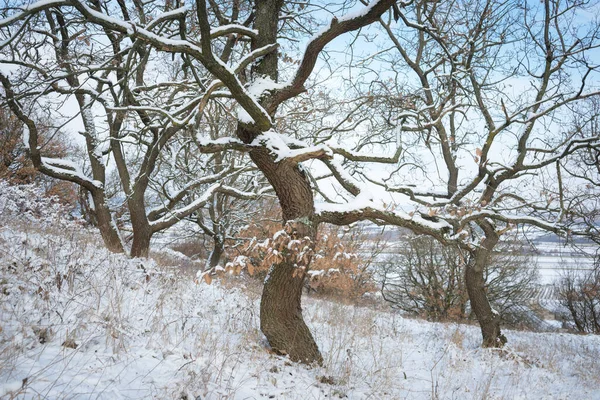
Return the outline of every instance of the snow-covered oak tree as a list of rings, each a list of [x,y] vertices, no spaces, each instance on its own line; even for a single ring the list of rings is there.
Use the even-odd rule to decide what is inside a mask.
[[[86,135],[87,147],[87,153],[90,157],[91,165],[92,177],[84,175],[77,164],[66,159],[46,157],[42,155],[40,133],[36,119],[31,112],[24,111],[21,104],[17,99],[17,95],[13,89],[13,85],[2,72],[0,79],[5,89],[5,101],[25,127],[25,141],[28,145],[28,150],[34,166],[42,173],[50,177],[72,182],[84,188],[91,194],[97,225],[107,248],[114,252],[124,252],[124,247],[117,228],[112,218],[106,199],[104,188],[106,177],[105,165],[95,157],[98,144],[94,143],[91,135]],[[24,89],[37,97],[39,94],[37,84],[29,89]],[[81,100],[81,107],[85,105],[85,99],[82,95],[77,97]],[[87,122],[94,124],[91,120],[86,118]],[[89,124],[86,133],[92,128]],[[25,73],[23,77],[25,79],[29,74]]]
[[[287,229],[277,236],[288,243],[276,259],[265,282],[261,304],[261,328],[273,349],[303,363],[319,362],[323,359],[301,313],[301,292],[320,223],[346,224],[365,219],[404,227],[446,243],[456,243],[472,253],[466,276],[471,303],[480,321],[486,346],[502,343],[498,321],[486,298],[482,269],[503,232],[523,223],[561,233],[562,203],[556,198],[540,198],[538,181],[555,176],[552,167],[569,155],[598,145],[598,136],[579,137],[554,123],[573,103],[598,94],[590,83],[596,70],[586,53],[597,46],[597,30],[574,30],[568,18],[575,18],[582,5],[545,0],[536,11],[518,2],[473,1],[457,3],[427,1],[402,3],[391,0],[374,0],[347,11],[352,3],[333,4],[287,3],[282,0],[169,2],[49,0],[11,11],[1,23],[4,48],[14,51],[30,41],[21,38],[42,35],[57,48],[75,43],[89,47],[56,64],[76,65],[77,59],[89,59],[78,75],[96,86],[77,82],[69,85],[68,94],[81,97],[81,115],[91,115],[90,99],[107,110],[110,151],[114,156],[126,195],[139,206],[154,170],[156,160],[168,141],[182,130],[197,128],[209,102],[234,104],[238,118],[234,137],[203,141],[198,147],[200,152],[244,151],[271,184],[279,200]],[[290,123],[278,131],[275,117],[293,113],[327,45],[342,35],[360,31],[368,25],[387,35],[387,47],[358,62],[348,63],[369,86],[353,85],[360,92],[342,121],[310,135],[282,133],[307,126]],[[156,58],[181,61],[175,80],[166,80],[164,71],[148,70]],[[138,173],[130,179],[125,149],[129,141],[140,152]],[[132,223],[145,232],[156,222],[130,204]],[[25,99],[11,90],[11,75],[3,73],[8,100],[17,114]],[[50,77],[43,85],[60,95],[73,73]],[[36,32],[29,28],[46,18],[65,28]],[[304,51],[290,64],[284,49],[299,40]],[[319,18],[334,14],[310,39],[302,34]],[[194,207],[188,206],[179,211],[169,209],[161,221],[177,219]],[[378,164],[390,166],[388,180],[369,172]],[[103,148],[91,138],[87,148],[92,156]],[[315,205],[314,189],[329,204]],[[393,194],[385,202],[375,196],[376,191]],[[354,142],[355,146],[339,146],[340,137]],[[34,52],[42,63],[48,52]],[[31,65],[24,65],[36,74],[46,76]],[[521,85],[511,94],[507,84]],[[366,120],[356,115],[358,111],[371,115]],[[385,22],[393,15],[398,23]],[[368,71],[383,71],[375,77]]]
[[[261,306],[261,327],[274,350],[288,354],[292,359],[307,362],[321,361],[322,357],[301,315],[300,301],[306,267],[310,261],[317,225],[311,183],[298,163],[312,159],[331,157],[332,151],[324,146],[312,147],[296,143],[297,149],[290,149],[291,142],[273,130],[273,117],[282,103],[302,93],[319,55],[326,45],[339,36],[372,23],[396,3],[392,0],[376,1],[355,13],[332,19],[308,44],[296,70],[288,82],[279,84],[278,28],[302,17],[304,5],[286,4],[280,0],[224,3],[197,1],[190,5],[150,2],[56,0],[39,2],[9,10],[1,23],[4,58],[20,71],[1,72],[8,105],[29,128],[31,153],[37,168],[85,186],[97,198],[95,205],[107,244],[114,250],[123,250],[104,198],[105,168],[104,157],[113,154],[128,204],[134,231],[133,255],[145,255],[153,229],[183,217],[207,197],[179,210],[171,210],[157,221],[149,221],[143,200],[159,153],[176,133],[201,116],[208,102],[219,97],[233,98],[238,107],[237,139],[215,144],[227,148],[246,148],[255,164],[264,174],[276,192],[292,238],[303,242],[300,259],[293,250],[274,266],[266,281]],[[93,177],[84,176],[64,162],[44,163],[35,143],[35,127],[28,114],[30,104],[40,103],[36,95],[75,96],[84,124],[84,131]],[[148,82],[147,71],[154,57],[164,57],[168,52],[182,60],[186,81],[169,82],[159,71],[153,71],[156,82]],[[137,172],[130,173],[124,146],[133,141],[140,154]],[[108,140],[100,141],[93,105],[104,108]],[[28,92],[34,98],[27,102]]]
[[[506,339],[500,332],[500,317],[489,304],[484,272],[501,237],[508,231],[528,227],[562,235],[590,233],[589,229],[577,228],[571,217],[577,206],[591,206],[600,193],[595,185],[586,181],[587,193],[566,180],[565,168],[572,165],[570,176],[585,180],[585,175],[596,168],[600,137],[597,130],[580,128],[596,118],[597,112],[583,105],[599,96],[598,61],[593,54],[600,44],[599,26],[596,20],[586,20],[583,16],[594,4],[546,0],[534,3],[515,1],[476,0],[463,2],[421,1],[401,9],[399,24],[380,19],[379,24],[389,39],[357,64],[369,65],[361,83],[352,85],[365,96],[373,95],[373,113],[381,112],[384,122],[395,128],[404,148],[400,163],[385,178],[373,178],[363,173],[363,180],[396,194],[399,207],[426,214],[434,221],[446,224],[447,233],[434,226],[418,227],[417,233],[429,234],[446,243],[454,242],[469,252],[465,278],[471,306],[481,326],[484,346],[502,346]],[[345,223],[367,216],[379,217],[365,208],[352,219],[347,215],[339,221]],[[569,124],[572,114],[579,115],[580,126]],[[408,227],[404,222],[390,219],[381,221]],[[581,159],[577,174],[572,159]],[[586,212],[579,212],[579,223]]]
[[[0,75],[5,92],[4,101],[27,128],[29,149],[35,167],[46,175],[78,184],[90,193],[96,220],[107,248],[118,253],[125,250],[119,230],[112,218],[106,195],[108,162],[114,162],[126,204],[133,236],[131,247],[131,256],[147,256],[153,233],[164,230],[206,205],[215,191],[222,189],[221,179],[240,170],[234,163],[214,173],[198,174],[173,191],[167,189],[169,177],[158,175],[159,157],[177,136],[198,129],[206,103],[201,84],[201,71],[191,73],[185,66],[186,61],[169,71],[167,54],[157,52],[150,44],[113,31],[110,27],[88,21],[83,15],[111,5],[95,2],[78,4],[82,10],[53,3],[34,5],[1,21],[3,40],[2,47],[2,62],[6,69]],[[84,174],[78,164],[67,160],[45,157],[41,148],[37,114],[53,122],[53,130],[58,133],[72,120],[78,120],[82,124],[91,176]],[[164,35],[170,35],[169,22],[174,16],[170,14],[158,16],[143,8],[135,12],[141,23],[148,19],[151,28],[165,30]],[[157,206],[148,190],[150,185],[163,188],[166,199]],[[124,21],[130,18],[125,6],[121,11]]]

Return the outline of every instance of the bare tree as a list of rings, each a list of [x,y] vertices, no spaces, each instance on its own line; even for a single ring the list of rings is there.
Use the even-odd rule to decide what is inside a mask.
[[[468,295],[464,279],[464,272],[468,259],[468,253],[455,245],[444,246],[427,236],[406,237],[406,245],[396,256],[390,257],[380,269],[381,288],[384,298],[394,307],[416,315],[420,315],[432,320],[459,320],[468,318]],[[512,319],[523,294],[530,290],[537,277],[537,270],[518,242],[508,242],[500,245],[493,255],[491,262],[485,269],[486,292],[491,304],[503,320]]]
[[[564,161],[556,165],[560,180],[566,182],[565,190],[557,192],[555,196],[559,197],[566,211],[565,218],[569,223],[571,229],[585,231],[593,243],[600,244],[600,196],[598,195],[600,186],[600,149],[592,148],[578,154],[578,156]],[[582,332],[600,333],[600,254],[597,248],[591,269],[582,271],[580,268],[570,269],[568,265],[556,284],[561,303],[568,311],[577,331]],[[573,110],[572,121],[572,129],[577,132],[583,137],[598,134],[600,119],[600,100],[593,98]]]
[[[193,132],[178,136],[175,141],[161,155],[157,169],[161,175],[160,186],[153,187],[159,198],[159,206],[154,210],[159,210],[174,199],[171,193],[182,193],[183,188],[191,192],[197,191],[201,196],[203,188],[190,187],[188,182],[193,182],[197,176],[210,175],[219,177],[220,186],[212,194],[204,206],[186,218],[199,231],[197,235],[207,236],[213,243],[206,261],[205,269],[213,268],[218,265],[229,243],[237,241],[237,235],[242,227],[247,225],[260,206],[258,202],[270,190],[270,186],[258,172],[244,152],[210,150],[210,157],[198,150],[206,148],[204,142],[218,143],[219,139],[228,137],[236,130],[236,121],[228,110],[221,104],[216,103],[207,105],[207,110],[198,128],[204,135],[197,135]]]
[[[144,248],[155,225],[183,217],[190,207],[171,210],[157,221],[148,221],[141,206],[159,154],[176,133],[193,125],[202,116],[209,101],[227,105],[237,113],[236,137],[201,143],[200,152],[245,151],[271,184],[279,200],[286,228],[279,243],[294,243],[276,259],[266,281],[261,302],[261,327],[273,349],[301,362],[319,362],[323,359],[301,313],[302,287],[315,245],[318,225],[323,222],[344,225],[363,219],[400,226],[470,251],[466,281],[471,304],[478,317],[486,346],[502,345],[499,320],[486,298],[484,269],[502,235],[517,225],[528,224],[553,232],[565,232],[560,199],[540,196],[538,188],[556,180],[556,163],[577,152],[598,146],[598,135],[581,137],[563,129],[555,122],[579,101],[599,94],[589,83],[596,72],[587,55],[599,44],[596,26],[575,31],[568,28],[583,4],[545,0],[538,8],[513,2],[473,1],[462,3],[431,1],[398,3],[393,0],[377,0],[340,16],[333,16],[306,45],[295,63],[286,63],[285,44],[308,33],[301,23],[333,11],[335,4],[286,3],[280,0],[217,2],[196,1],[192,7],[173,8],[170,3],[102,1],[55,0],[35,3],[0,21],[5,46],[16,50],[27,27],[49,13],[66,19],[72,30],[61,42],[86,41],[83,33],[74,36],[77,24],[85,24],[86,32],[106,36],[111,49],[104,70],[110,70],[113,62],[126,66],[104,76],[93,73],[98,63],[90,63],[84,71],[102,86],[93,92],[85,88],[83,93],[100,103],[104,92],[110,100],[110,144],[127,197],[135,231],[141,232],[138,248]],[[340,35],[359,32],[377,22],[390,39],[385,48],[351,63],[352,69],[360,65],[363,82],[355,82],[346,114],[370,113],[368,120],[339,117],[341,122],[309,134],[287,135],[277,131],[276,117],[291,111],[306,90],[323,49]],[[157,74],[158,84],[147,84],[142,76],[153,56],[181,60],[181,79],[174,83]],[[140,150],[138,173],[131,179],[120,147],[133,138]],[[370,175],[372,164],[388,165],[389,178]],[[510,93],[507,85],[528,81],[528,89]],[[333,144],[339,138],[356,142],[350,148]],[[21,96],[7,95],[17,113]],[[390,194],[391,204],[376,197],[377,190]],[[321,172],[304,167],[317,159]],[[315,204],[314,189],[327,204]],[[82,93],[81,85],[70,85],[72,93]],[[373,77],[371,70],[389,71]],[[392,14],[400,22],[392,26]],[[368,64],[375,60],[381,68]],[[281,124],[293,129],[297,124]],[[121,121],[126,114],[131,122]]]
[[[363,207],[346,214],[321,212],[322,219],[337,223],[347,223],[362,218],[406,227],[419,234],[427,234],[446,244],[455,243],[468,252],[465,279],[471,305],[481,326],[484,346],[503,346],[505,339],[500,330],[500,317],[491,307],[486,291],[485,271],[501,238],[517,227],[526,225],[563,235],[588,234],[587,229],[574,228],[568,217],[572,204],[566,201],[567,184],[562,178],[562,164],[582,153],[598,151],[599,141],[598,132],[575,130],[567,123],[573,110],[588,99],[597,98],[599,93],[594,81],[598,69],[589,57],[600,43],[598,25],[593,21],[577,30],[569,29],[588,3],[568,3],[547,0],[537,4],[490,0],[457,3],[432,1],[415,2],[400,11],[398,24],[382,18],[379,22],[391,41],[354,63],[371,67],[351,87],[362,95],[374,99],[371,114],[379,113],[381,121],[395,130],[404,150],[400,162],[383,178],[373,178],[370,171],[357,170],[353,179],[377,185],[396,195],[397,209],[424,219],[420,224],[409,223],[399,212],[385,214],[373,207]],[[573,190],[569,195],[575,199],[580,190]]]
[[[577,330],[582,333],[593,333],[600,334],[600,263],[597,257],[592,270],[583,272],[571,270],[564,274],[557,285],[561,304],[568,310],[571,318]]]
[[[112,218],[110,210],[106,201],[106,197],[103,189],[106,176],[105,166],[94,157],[97,145],[91,135],[87,135],[87,149],[91,159],[95,160],[92,164],[92,176],[88,177],[82,173],[76,164],[63,159],[56,159],[42,156],[39,141],[40,134],[37,123],[29,114],[24,112],[21,106],[17,101],[11,83],[5,75],[0,74],[0,79],[5,89],[6,101],[19,120],[24,124],[28,137],[28,146],[29,154],[36,169],[47,176],[75,183],[85,188],[91,195],[94,205],[94,213],[96,217],[99,229],[106,247],[111,251],[119,253],[124,252],[124,247],[117,228]],[[86,118],[89,123],[87,129],[93,129],[93,120]],[[84,97],[80,96],[82,107],[85,101]]]
[[[383,297],[395,308],[436,321],[451,319],[465,319],[468,297],[464,283],[463,274],[465,259],[460,249],[455,246],[443,246],[430,238],[422,236],[408,239],[406,245],[394,256],[388,258],[383,266],[378,269]]]
[[[239,169],[234,165],[217,173],[194,178],[176,193],[169,193],[169,199],[159,207],[148,210],[152,200],[148,193],[149,185],[164,186],[157,171],[159,156],[177,134],[198,129],[203,109],[206,105],[197,94],[184,64],[163,76],[169,83],[153,85],[146,83],[154,78],[155,69],[165,65],[164,53],[158,54],[141,40],[130,45],[127,36],[104,26],[79,18],[77,10],[55,4],[38,8],[34,7],[3,21],[3,34],[8,40],[3,44],[4,62],[17,70],[13,73],[0,75],[6,92],[5,101],[13,112],[28,128],[30,154],[35,167],[46,175],[78,184],[91,194],[95,218],[106,245],[111,251],[124,252],[120,231],[113,220],[107,200],[107,162],[114,161],[133,233],[131,256],[147,256],[153,234],[168,228],[205,205],[220,185],[216,182]],[[34,114],[47,114],[47,119],[55,121],[53,129],[59,132],[70,119],[79,119],[83,125],[90,176],[84,174],[78,166],[63,159],[53,159],[41,155],[39,127],[34,118]],[[140,20],[152,19],[150,26],[160,30],[173,17],[168,15],[154,20],[143,8],[137,10]],[[108,3],[94,2],[90,5],[79,3],[84,12],[94,13],[96,9],[111,10]],[[61,107],[72,99],[76,100],[75,112],[64,111]],[[130,19],[127,7],[120,7],[123,20]],[[190,199],[202,187],[204,192]],[[27,15],[25,20],[18,19]]]

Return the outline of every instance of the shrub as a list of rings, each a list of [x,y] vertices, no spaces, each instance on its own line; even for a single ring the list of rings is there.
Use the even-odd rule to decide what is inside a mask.
[[[352,229],[322,225],[320,230],[305,285],[307,292],[347,299],[358,299],[368,292],[375,291],[376,286],[372,276],[371,266],[376,254],[372,249],[363,249],[365,243],[373,243],[366,240],[366,235],[360,227]],[[280,210],[275,202],[263,201],[260,208],[264,211],[255,217],[239,234],[237,238],[228,240],[225,268],[217,267],[210,273],[214,275],[222,275],[226,273],[237,274],[244,270],[257,279],[263,280],[282,249],[289,245],[289,238],[282,229]]]
[[[56,196],[62,204],[74,205],[77,197],[73,184],[63,181],[59,181],[45,176],[37,171],[27,153],[28,149],[23,142],[23,125],[8,109],[0,108],[0,178],[12,184],[30,184],[35,183],[44,189],[46,197]],[[40,146],[45,157],[64,158],[70,149],[67,137],[61,131],[50,134],[49,130],[44,124],[39,123],[43,133],[40,138]]]
[[[570,319],[576,330],[582,333],[591,333],[600,334],[600,259],[596,258],[592,269],[584,273],[580,273],[575,269],[571,269],[563,274],[558,285],[558,291],[560,302],[569,312]]]
[[[421,236],[409,238],[397,254],[386,261],[380,269],[379,276],[383,298],[395,308],[436,321],[445,320],[459,320],[467,318],[469,313],[469,304],[467,291],[464,282],[464,272],[467,255],[456,246],[443,246],[433,238]],[[513,244],[506,243],[498,251],[486,271],[487,292],[493,307],[508,321],[519,320],[513,314],[523,312],[519,308],[519,300],[537,279],[537,269],[528,267],[530,260]]]

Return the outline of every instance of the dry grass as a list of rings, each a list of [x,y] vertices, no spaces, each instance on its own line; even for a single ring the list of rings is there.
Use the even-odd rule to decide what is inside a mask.
[[[210,285],[197,284],[178,267],[170,267],[166,264],[179,262],[168,254],[158,262],[113,255],[98,247],[98,236],[73,224],[50,223],[45,225],[5,219],[6,214],[0,216],[0,327],[0,389],[10,386],[4,397],[56,398],[136,396],[145,398],[186,399],[276,398],[295,399],[353,398],[360,399],[450,399],[564,398],[575,393],[581,398],[596,394],[586,389],[599,387],[600,345],[598,338],[575,335],[507,332],[510,341],[505,351],[481,350],[478,327],[449,323],[431,323],[405,318],[396,313],[308,297],[304,298],[304,315],[326,360],[323,368],[292,365],[286,359],[269,353],[259,326],[260,282],[245,276],[226,276]]]

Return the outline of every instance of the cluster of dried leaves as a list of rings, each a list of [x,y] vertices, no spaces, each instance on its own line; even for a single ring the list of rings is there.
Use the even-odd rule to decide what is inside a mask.
[[[370,267],[374,257],[370,248],[365,250],[365,243],[370,243],[360,229],[351,230],[332,226],[322,226],[317,236],[317,242],[313,244],[308,237],[298,237],[293,224],[287,224],[282,228],[279,217],[280,213],[277,205],[264,206],[264,213],[255,220],[250,222],[244,230],[239,234],[239,238],[247,238],[242,244],[230,243],[227,250],[227,261],[224,266],[218,266],[199,275],[199,279],[210,284],[214,278],[222,278],[227,275],[239,275],[244,272],[255,279],[264,279],[273,264],[287,261],[295,266],[294,276],[306,276],[306,290],[314,293],[354,299],[376,290]]]

